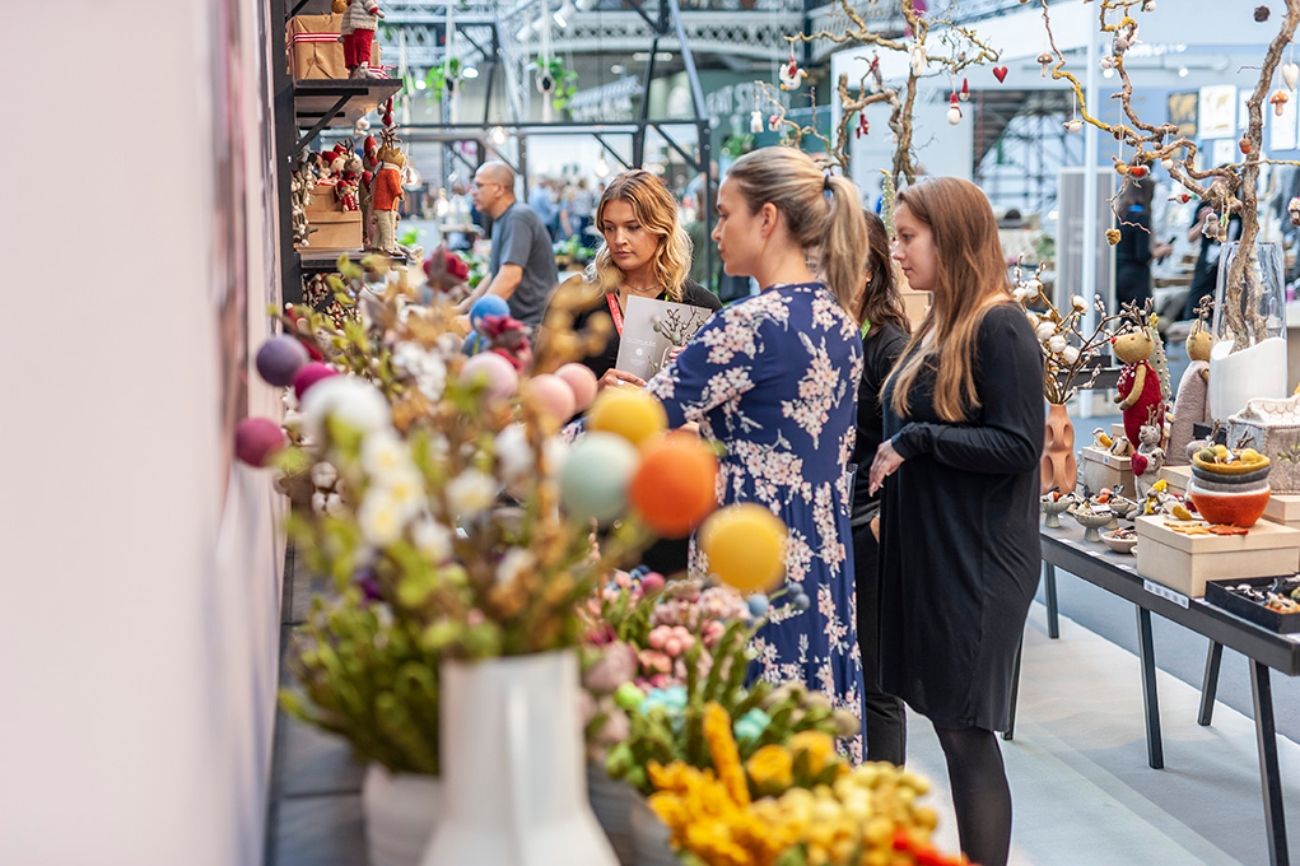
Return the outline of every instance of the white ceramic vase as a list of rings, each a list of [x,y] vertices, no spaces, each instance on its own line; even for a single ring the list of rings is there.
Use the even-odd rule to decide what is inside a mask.
[[[368,765],[362,788],[362,800],[366,823],[366,842],[370,866],[419,866],[436,822],[441,801],[440,781],[435,777],[415,774],[393,774],[380,764]]]
[[[471,663],[445,662],[441,672],[441,745],[444,806],[422,866],[618,866],[615,854],[591,811],[586,792],[582,735],[578,712],[579,667],[574,652],[565,651]]]

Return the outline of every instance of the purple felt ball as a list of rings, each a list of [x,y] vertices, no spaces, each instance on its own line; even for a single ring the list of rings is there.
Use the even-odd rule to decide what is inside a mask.
[[[328,378],[338,375],[338,371],[329,365],[319,362],[308,362],[300,367],[292,378],[292,383],[296,397],[301,402],[305,393],[316,383]]]
[[[255,417],[242,420],[237,426],[235,437],[235,456],[242,462],[254,467],[263,467],[268,459],[287,444],[287,438],[278,423],[266,418]]]
[[[286,387],[292,384],[296,373],[309,359],[306,349],[296,338],[288,335],[279,335],[264,342],[257,353],[255,363],[259,374],[268,384],[279,387]]]

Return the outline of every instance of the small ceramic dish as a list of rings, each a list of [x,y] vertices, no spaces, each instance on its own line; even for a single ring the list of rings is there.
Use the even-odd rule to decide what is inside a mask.
[[[1109,525],[1114,517],[1109,510],[1082,512],[1071,509],[1070,514],[1085,530],[1084,541],[1095,542],[1100,541],[1100,529]]]
[[[1121,554],[1132,554],[1138,540],[1132,530],[1115,530],[1101,534],[1101,541],[1111,550]]]
[[[1062,527],[1060,515],[1065,512],[1073,505],[1072,497],[1063,497],[1058,500],[1053,500],[1049,494],[1041,499],[1041,509],[1045,516],[1044,526],[1047,528],[1058,529]]]

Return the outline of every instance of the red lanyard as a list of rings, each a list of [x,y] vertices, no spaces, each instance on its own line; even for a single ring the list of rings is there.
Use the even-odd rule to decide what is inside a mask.
[[[621,337],[623,330],[623,315],[617,301],[614,293],[607,293],[606,296],[607,303],[609,307],[612,320],[617,333]]]

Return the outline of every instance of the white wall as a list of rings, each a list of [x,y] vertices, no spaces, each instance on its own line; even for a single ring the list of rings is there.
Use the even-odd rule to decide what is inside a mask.
[[[23,91],[40,122],[6,136],[6,186],[0,229],[9,276],[0,283],[6,309],[5,364],[0,365],[0,458],[4,464],[0,527],[0,862],[8,866],[224,866],[259,862],[276,670],[280,556],[268,478],[230,469],[221,401],[232,394],[234,415],[274,408],[272,396],[249,379],[243,339],[255,347],[267,328],[265,310],[275,262],[266,258],[261,44],[256,43],[259,0],[215,4],[205,0],[71,2],[10,4],[5,13],[9,68],[41,71]],[[247,137],[233,144],[246,163],[246,222],[231,224],[226,245],[217,244],[223,219],[214,185],[217,146],[242,121]],[[222,57],[237,61],[229,93],[232,118],[214,123],[215,77]],[[242,16],[238,36],[250,49],[240,58],[216,43],[221,10]],[[228,313],[221,336],[217,312],[224,297]]]

